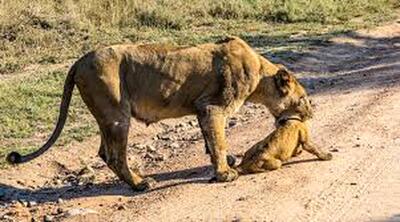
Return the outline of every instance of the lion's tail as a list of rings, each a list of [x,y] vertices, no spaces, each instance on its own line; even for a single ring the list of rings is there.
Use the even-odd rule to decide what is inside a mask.
[[[34,152],[26,155],[22,155],[15,151],[8,154],[7,159],[8,163],[17,164],[27,162],[39,156],[48,150],[56,141],[60,135],[65,124],[72,95],[75,84],[74,78],[76,70],[76,64],[74,64],[69,71],[65,81],[63,94],[60,106],[60,111],[57,123],[55,128],[52,134],[48,140],[41,148]]]

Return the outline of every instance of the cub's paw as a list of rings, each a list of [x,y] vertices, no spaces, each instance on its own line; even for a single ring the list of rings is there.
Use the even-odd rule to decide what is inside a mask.
[[[334,157],[333,156],[331,153],[324,153],[318,157],[320,158],[320,159],[325,161],[330,160]]]
[[[239,175],[237,171],[233,169],[228,169],[228,170],[224,172],[220,172],[216,174],[216,178],[215,178],[217,182],[229,182],[233,181],[237,179]]]
[[[156,183],[156,182],[153,178],[149,177],[147,177],[143,179],[140,183],[133,187],[134,190],[137,191],[145,191],[151,189]]]

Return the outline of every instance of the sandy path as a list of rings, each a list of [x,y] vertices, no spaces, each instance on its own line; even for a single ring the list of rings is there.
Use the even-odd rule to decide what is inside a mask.
[[[332,39],[329,44],[315,48],[298,61],[288,65],[295,71],[308,73],[300,76],[311,92],[314,103],[318,104],[315,117],[312,121],[312,130],[315,142],[327,150],[334,151],[334,159],[328,162],[317,161],[308,153],[294,159],[280,170],[256,175],[243,176],[233,183],[215,184],[206,183],[212,172],[203,149],[203,142],[189,143],[182,152],[156,165],[150,166],[144,171],[154,173],[158,183],[155,189],[147,193],[134,193],[126,185],[114,182],[114,176],[103,166],[98,166],[100,161],[96,156],[98,139],[94,138],[81,144],[73,144],[68,147],[58,147],[39,159],[20,167],[1,171],[0,184],[11,196],[8,200],[1,202],[0,218],[19,221],[27,220],[31,217],[42,219],[44,215],[53,215],[54,220],[67,221],[276,221],[400,221],[400,28],[400,24],[392,24],[372,30],[356,32]],[[241,153],[272,130],[272,120],[264,109],[255,107],[256,112],[250,112],[251,108],[245,108],[241,113],[252,118],[228,130],[229,144],[233,153]],[[78,169],[83,163],[96,167],[96,183],[90,186],[50,185],[48,190],[41,187],[65,169]],[[148,141],[158,132],[162,131],[163,125],[156,125],[146,129],[141,126],[133,133],[137,141]],[[96,211],[85,215],[67,216],[64,212],[77,207]],[[22,198],[39,203],[27,208],[16,202]],[[182,120],[169,120],[165,124],[176,124]],[[188,133],[195,135],[199,133],[197,127]],[[79,153],[82,158],[70,160]],[[59,197],[63,198],[62,203],[56,203]]]

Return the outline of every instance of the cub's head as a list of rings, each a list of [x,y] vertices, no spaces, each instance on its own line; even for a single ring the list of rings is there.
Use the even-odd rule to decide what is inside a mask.
[[[263,95],[258,95],[258,101],[262,103],[269,109],[273,116],[277,119],[285,115],[297,115],[304,121],[312,118],[313,114],[311,103],[308,98],[307,93],[303,86],[297,81],[293,74],[289,71],[282,65],[277,65],[278,69],[279,68],[276,74],[272,76],[266,76],[261,79],[259,88],[262,88],[258,91]]]

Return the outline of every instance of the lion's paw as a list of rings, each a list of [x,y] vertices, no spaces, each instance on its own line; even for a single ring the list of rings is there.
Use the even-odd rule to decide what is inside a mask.
[[[228,169],[228,170],[224,172],[220,172],[216,174],[216,181],[219,182],[229,182],[233,181],[237,179],[239,175],[237,171],[233,169]]]
[[[331,153],[325,153],[319,157],[321,160],[326,160],[324,161],[328,160],[331,160],[333,157]]]
[[[149,177],[147,177],[143,179],[139,184],[132,188],[136,191],[144,191],[148,190],[153,187],[156,183],[156,182],[153,178]]]

